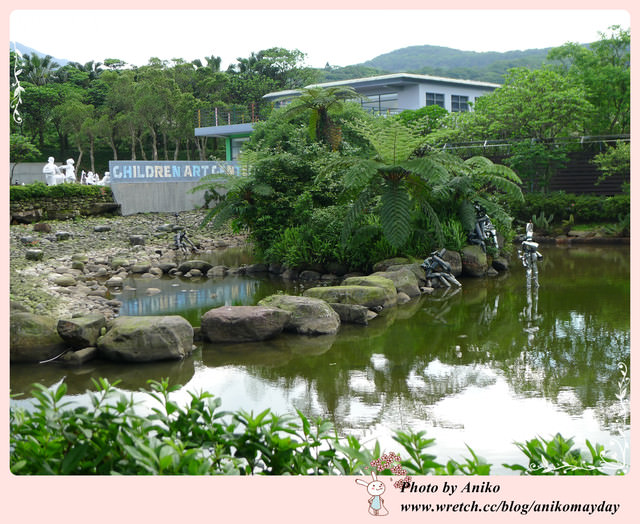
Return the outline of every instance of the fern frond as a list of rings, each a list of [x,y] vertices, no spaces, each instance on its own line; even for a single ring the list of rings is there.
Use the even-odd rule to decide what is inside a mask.
[[[372,197],[372,194],[368,188],[360,193],[347,212],[340,238],[340,243],[343,248],[347,246],[352,233],[358,221],[363,214]]]
[[[461,223],[465,231],[469,232],[474,230],[476,222],[476,212],[472,202],[468,200],[463,200],[460,204],[458,211],[458,215]]]
[[[387,182],[382,193],[380,214],[382,230],[385,238],[392,247],[399,248],[403,246],[409,237],[411,230],[410,224],[411,216],[411,203],[409,195],[403,184],[397,183]]]

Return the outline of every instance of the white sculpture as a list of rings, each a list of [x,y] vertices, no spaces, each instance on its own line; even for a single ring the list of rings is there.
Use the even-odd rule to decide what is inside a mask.
[[[45,176],[47,186],[48,185],[56,185],[62,182],[64,178],[58,166],[55,165],[54,161],[54,157],[48,157],[48,163],[44,166],[42,171]]]
[[[96,181],[94,173],[91,171],[89,171],[86,176],[86,184],[89,185],[95,185]]]
[[[74,165],[74,159],[68,159],[65,166],[61,166],[65,171],[64,178],[64,182],[72,183],[76,182],[75,170]]]
[[[110,172],[106,171],[104,175],[102,179],[97,184],[103,186],[110,185]]]

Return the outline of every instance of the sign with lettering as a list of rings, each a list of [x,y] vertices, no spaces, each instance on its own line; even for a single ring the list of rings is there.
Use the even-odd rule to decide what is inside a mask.
[[[178,182],[188,181],[193,182],[211,174],[228,175],[240,175],[240,167],[238,162],[224,161],[109,161],[110,180],[112,184],[117,183]]]

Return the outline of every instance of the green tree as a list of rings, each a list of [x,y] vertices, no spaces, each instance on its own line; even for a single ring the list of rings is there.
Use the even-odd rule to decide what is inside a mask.
[[[556,64],[557,68],[571,80],[584,88],[587,99],[594,108],[587,126],[588,134],[628,134],[630,130],[630,30],[615,26],[611,26],[609,35],[600,32],[600,40],[587,46],[571,43],[551,50],[548,55],[548,59]]]
[[[10,176],[10,184],[13,183],[14,170],[18,163],[36,161],[42,155],[38,149],[29,139],[22,135],[13,132],[10,136],[10,161],[14,164],[11,169]]]
[[[484,157],[476,157],[463,161],[455,156],[439,152],[427,152],[420,157],[415,153],[425,145],[425,138],[420,131],[407,126],[395,118],[378,118],[361,121],[354,126],[369,140],[375,151],[374,158],[352,158],[342,164],[346,169],[344,179],[345,188],[354,192],[355,198],[345,225],[344,240],[350,235],[358,219],[377,197],[380,201],[377,209],[383,234],[392,247],[403,248],[412,234],[412,215],[415,210],[420,216],[429,216],[437,232],[442,230],[437,210],[453,206],[459,208],[464,222],[474,202],[482,203],[492,215],[502,211],[498,203],[487,197],[490,188],[498,189],[513,199],[522,199],[519,178],[507,167],[494,164]],[[502,212],[503,223],[508,221],[506,212]]]
[[[335,151],[341,142],[341,130],[331,118],[330,112],[343,110],[345,100],[353,100],[361,97],[354,89],[347,87],[330,87],[326,88],[316,87],[310,87],[302,90],[300,95],[293,100],[285,110],[285,116],[292,117],[305,113],[310,113],[308,131],[312,140],[317,140],[330,145]]]

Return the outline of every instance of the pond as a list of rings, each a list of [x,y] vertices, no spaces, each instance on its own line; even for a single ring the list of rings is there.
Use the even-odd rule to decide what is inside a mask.
[[[66,380],[70,396],[83,403],[87,390],[93,390],[91,376],[121,381],[120,388],[129,392],[147,388],[146,380],[169,377],[171,382],[185,385],[175,395],[187,401],[189,391],[208,391],[222,399],[222,409],[256,411],[269,408],[279,415],[299,409],[306,415],[331,419],[341,435],[352,434],[371,445],[378,439],[385,450],[401,451],[392,439],[395,430],[423,430],[437,442],[429,451],[443,461],[468,457],[467,444],[492,465],[493,474],[511,473],[500,464],[522,462],[525,458],[513,443],[539,437],[550,438],[558,432],[586,451],[585,439],[605,445],[612,455],[628,464],[630,423],[626,393],[622,399],[619,383],[630,363],[630,255],[628,246],[564,247],[540,246],[545,258],[540,265],[540,289],[526,290],[524,268],[514,263],[511,272],[493,279],[464,279],[460,292],[419,297],[374,319],[367,327],[343,325],[336,336],[310,337],[285,335],[264,343],[218,345],[200,344],[192,357],[181,362],[124,365],[94,361],[78,369],[47,365],[12,365],[11,391],[25,394],[13,404],[29,403],[29,385],[36,381],[49,386]],[[251,304],[279,290],[289,294],[301,294],[303,287],[275,277],[230,277],[197,281],[130,279],[120,314],[135,315],[180,313],[197,326],[201,315],[210,308],[228,304]],[[152,286],[162,291],[150,297],[145,291]],[[244,262],[245,254],[226,253]]]

